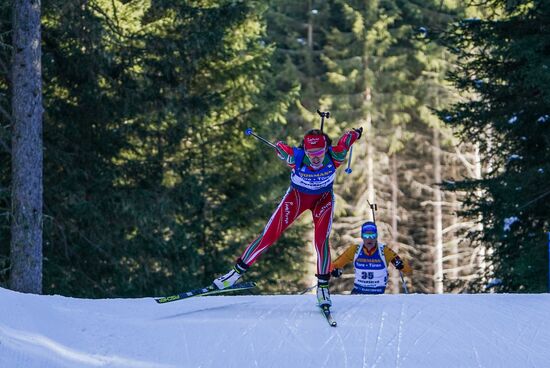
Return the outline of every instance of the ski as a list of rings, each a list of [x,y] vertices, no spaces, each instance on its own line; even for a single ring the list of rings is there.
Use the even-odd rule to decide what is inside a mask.
[[[337,323],[332,316],[330,309],[331,308],[327,305],[321,305],[318,307],[320,307],[322,312],[330,326],[335,327],[337,326]]]
[[[212,295],[230,292],[232,292],[250,289],[255,287],[257,285],[253,282],[243,282],[234,285],[230,287],[223,289],[218,289],[213,285],[204,288],[200,288],[177,294],[165,297],[155,298],[155,301],[160,304],[186,299],[191,297],[200,296]]]

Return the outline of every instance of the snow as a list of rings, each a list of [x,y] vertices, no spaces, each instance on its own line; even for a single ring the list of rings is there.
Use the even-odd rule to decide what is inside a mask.
[[[515,154],[513,154],[509,156],[507,161],[508,163],[514,160],[522,160],[523,158],[522,156]]]
[[[488,284],[486,285],[486,289],[490,289],[490,288],[502,285],[502,280],[497,278],[489,280]]]
[[[332,367],[547,367],[550,360],[550,294],[458,294],[429,295],[423,294],[365,296],[333,295],[333,312],[339,327],[330,327],[316,306],[314,295],[212,296],[195,298],[159,305],[151,298],[129,299],[81,299],[58,296],[42,296],[19,293],[0,288],[0,367],[144,367]]]
[[[519,218],[515,216],[510,216],[512,217],[505,218],[504,221],[504,226],[503,230],[506,231],[510,231],[511,227],[515,222],[519,221]]]
[[[517,116],[513,115],[515,116],[513,116],[508,120],[508,124],[515,124],[517,121],[518,120]]]

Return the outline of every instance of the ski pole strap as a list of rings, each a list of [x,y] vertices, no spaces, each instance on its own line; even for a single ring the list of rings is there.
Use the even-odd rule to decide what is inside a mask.
[[[274,144],[262,137],[258,135],[253,132],[252,128],[248,128],[245,130],[245,134],[248,136],[252,135],[254,137],[267,145],[271,146],[271,147],[276,149],[277,148],[275,144]]]

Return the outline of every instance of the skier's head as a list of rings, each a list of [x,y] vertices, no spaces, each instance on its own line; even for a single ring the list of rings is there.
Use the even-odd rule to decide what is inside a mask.
[[[375,223],[371,221],[367,221],[362,225],[361,232],[361,236],[363,240],[364,245],[371,247],[375,245],[377,241],[377,227]]]
[[[332,141],[330,137],[325,133],[318,129],[311,129],[305,133],[304,137],[299,147],[307,150],[307,149],[313,145],[317,148],[321,146],[323,141],[326,148],[332,145]],[[319,140],[319,136],[324,137],[324,140]]]
[[[307,132],[304,137],[300,146],[300,147],[304,149],[305,153],[311,162],[313,166],[318,166],[322,164],[325,155],[328,149],[332,142],[328,135],[317,129],[314,129]]]

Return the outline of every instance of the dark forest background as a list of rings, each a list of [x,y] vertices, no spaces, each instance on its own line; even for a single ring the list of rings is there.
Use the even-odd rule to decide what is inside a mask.
[[[205,285],[229,269],[245,246],[260,232],[289,185],[289,171],[272,150],[242,133],[249,127],[268,139],[297,145],[306,130],[320,126],[316,109],[332,112],[324,127],[333,140],[351,128],[363,126],[366,132],[354,148],[350,176],[340,170],[335,189],[337,204],[331,240],[333,257],[359,238],[360,223],[372,218],[367,201],[378,204],[377,220],[383,241],[412,263],[415,273],[407,280],[412,293],[485,292],[489,283],[506,292],[542,292],[548,290],[548,239],[550,208],[550,1],[488,0],[483,2],[390,0],[368,1],[313,0],[301,1],[43,0],[41,19],[43,118],[43,292],[84,297],[144,296],[165,294]],[[7,287],[10,274],[10,231],[12,183],[11,162],[12,107],[11,88],[13,8],[11,2],[0,3],[0,285]],[[257,280],[263,293],[294,293],[308,286],[313,275],[310,215],[306,213],[254,266],[246,277]],[[352,270],[347,268],[343,280],[332,283],[335,292],[351,290]],[[390,292],[400,291],[398,274],[392,271]]]

